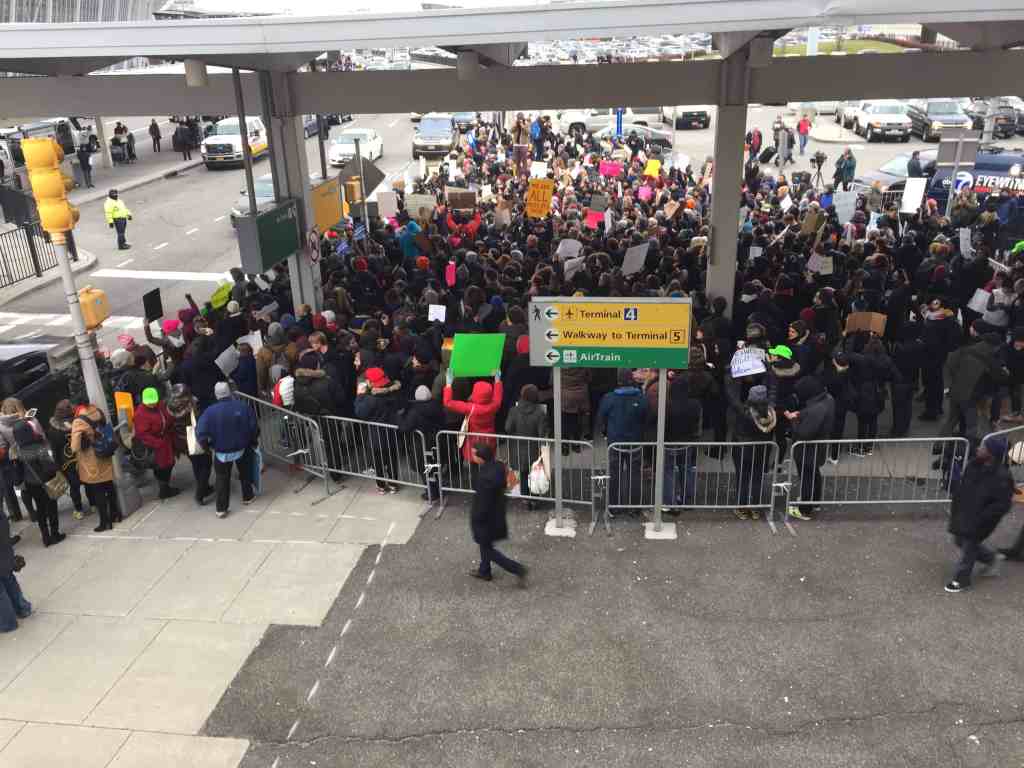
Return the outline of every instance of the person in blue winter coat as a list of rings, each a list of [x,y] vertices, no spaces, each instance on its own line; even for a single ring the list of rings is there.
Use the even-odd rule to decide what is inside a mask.
[[[237,391],[253,398],[258,398],[258,380],[256,362],[251,345],[244,343],[238,344],[239,358],[238,365],[232,375]]]
[[[598,407],[597,428],[606,434],[609,446],[618,443],[634,443],[642,441],[649,407],[641,389],[633,380],[631,369],[619,369],[617,388],[603,396]],[[615,505],[640,503],[642,494],[641,470],[642,458],[642,447],[609,450],[609,504]]]
[[[248,505],[255,499],[253,476],[254,447],[259,439],[259,428],[255,412],[249,405],[233,397],[229,385],[225,382],[218,382],[214,389],[216,403],[204,411],[198,422],[196,431],[199,442],[214,453],[214,460],[216,499],[216,515],[224,518],[229,512],[231,471],[233,465],[237,466],[242,487],[242,503]]]

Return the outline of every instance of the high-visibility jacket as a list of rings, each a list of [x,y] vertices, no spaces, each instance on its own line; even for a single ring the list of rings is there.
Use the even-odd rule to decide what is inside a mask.
[[[115,219],[122,219],[131,217],[131,213],[125,203],[119,199],[116,200],[109,197],[105,199],[104,210],[107,224],[113,223]]]

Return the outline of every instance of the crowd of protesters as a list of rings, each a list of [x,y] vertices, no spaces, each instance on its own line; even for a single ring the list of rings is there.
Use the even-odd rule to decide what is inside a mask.
[[[968,189],[957,195],[948,218],[931,198],[908,216],[876,189],[861,190],[849,221],[840,221],[834,196],[851,184],[856,161],[849,148],[837,159],[833,184],[815,189],[808,173],[784,171],[796,142],[783,125],[774,133],[783,150],[781,168],[761,164],[761,132],[749,134],[737,235],[734,295],[706,295],[713,160],[683,167],[636,134],[603,141],[583,131],[557,132],[549,120],[519,116],[507,126],[480,122],[462,137],[461,147],[406,192],[432,196],[432,208],[406,211],[400,190],[398,213],[366,227],[349,220],[321,237],[322,311],[294,302],[285,266],[257,276],[233,270],[229,298],[184,307],[142,342],[128,337],[101,363],[108,390],[130,392],[138,413],[135,436],[165,498],[176,494],[170,479],[177,459],[187,455],[194,475],[196,503],[206,503],[214,470],[218,514],[228,514],[231,465],[242,477],[242,503],[251,502],[260,425],[236,392],[312,417],[341,416],[424,435],[428,447],[441,429],[546,438],[559,417],[567,440],[606,436],[610,443],[652,440],[657,409],[657,378],[648,370],[564,369],[561,414],[553,414],[550,368],[530,366],[526,311],[531,297],[690,297],[695,321],[688,369],[669,373],[670,440],[775,441],[783,458],[791,441],[857,437],[851,449],[794,456],[802,480],[794,517],[811,517],[821,492],[821,465],[871,454],[877,437],[909,435],[915,400],[925,421],[944,419],[940,433],[977,439],[1002,421],[1023,421],[1020,387],[1024,379],[1024,244],[1014,248],[1001,233],[1017,201],[994,192],[981,201]],[[81,398],[58,406],[48,433],[77,510],[85,510],[78,489],[83,484],[103,530],[118,520],[109,459],[94,451],[104,420],[99,408]],[[397,493],[392,450],[354,451],[341,443],[368,439],[340,429],[329,434],[326,459],[334,479],[372,469],[381,494]],[[485,379],[452,378],[446,338],[475,331],[506,334],[501,368]],[[732,456],[743,490],[737,515],[748,518],[770,488],[766,451]],[[555,181],[549,210],[543,218],[525,215],[531,174]],[[471,436],[440,463],[477,465],[495,441]],[[734,380],[729,364],[738,349],[759,349],[766,371]],[[19,404],[5,404],[0,421],[0,446],[19,444],[19,431],[5,422],[27,423]],[[860,311],[885,316],[884,332],[846,332],[847,316]],[[695,472],[695,457],[684,450],[667,461],[666,481]],[[21,498],[44,527],[46,500],[33,490]],[[648,246],[640,269],[624,270],[625,252],[636,244]],[[450,193],[476,191],[476,205],[457,209],[447,205]],[[686,503],[685,481],[666,484],[666,504]],[[559,244],[568,238],[582,244],[573,258],[559,257]],[[10,460],[3,467],[6,489],[16,485]],[[61,534],[47,521],[43,540],[58,541]],[[11,518],[21,515],[16,497],[6,493]],[[431,307],[443,307],[443,320],[429,319]],[[1024,557],[1020,541],[1007,556]],[[797,126],[802,154],[806,126]],[[422,473],[423,457],[409,456]],[[423,496],[436,495],[436,478]]]

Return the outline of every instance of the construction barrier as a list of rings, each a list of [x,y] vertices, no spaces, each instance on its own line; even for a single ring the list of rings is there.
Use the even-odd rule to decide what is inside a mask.
[[[319,425],[315,420],[260,399],[237,393],[237,397],[250,405],[256,413],[260,431],[260,447],[263,455],[299,468],[309,476],[306,483],[299,487],[297,493],[317,479],[324,481],[325,497],[331,494],[330,483],[326,469],[324,445]]]
[[[968,454],[968,440],[961,437],[939,437],[935,438],[900,438],[896,439],[799,441],[792,445],[788,463],[788,495],[790,504],[807,509],[822,505],[837,506],[883,504],[948,504],[951,500],[951,485],[962,473]]]
[[[663,468],[663,496],[661,500],[654,499],[657,443],[615,443],[608,446],[607,487],[607,503],[605,507],[613,516],[616,510],[635,511],[660,505],[663,510],[686,509],[723,509],[768,512],[772,507],[778,448],[775,442],[711,442],[665,443],[665,458]]]
[[[555,485],[553,475],[554,439],[536,438],[443,430],[438,432],[436,438],[436,457],[440,482],[441,510],[446,504],[445,494],[472,493],[476,473],[474,464],[466,459],[465,443],[488,442],[494,447],[496,458],[519,474],[519,486],[509,491],[509,497],[539,502],[555,501]],[[563,440],[563,454],[561,458],[562,480],[562,502],[569,504],[593,507],[592,483],[594,450],[590,442]],[[537,459],[542,459],[546,472],[547,488],[543,493],[531,491],[528,475]]]
[[[372,478],[379,485],[406,485],[425,489],[428,457],[424,435],[421,431],[402,432],[395,425],[341,417],[321,416],[319,422],[324,441],[327,474],[358,476]]]

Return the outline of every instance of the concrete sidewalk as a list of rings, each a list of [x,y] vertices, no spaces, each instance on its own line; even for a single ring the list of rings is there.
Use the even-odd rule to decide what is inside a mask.
[[[35,277],[7,286],[0,288],[0,308],[20,297],[61,280],[60,268],[54,267],[43,272],[42,277]],[[71,264],[73,275],[90,270],[96,266],[98,260],[96,255],[90,251],[78,247],[79,260]]]
[[[0,768],[104,768],[181,768],[236,768],[249,745],[246,739],[200,737],[200,729],[238,671],[271,625],[319,626],[366,546],[387,538],[393,545],[407,541],[418,524],[421,505],[413,491],[383,499],[373,492],[373,482],[356,480],[325,501],[322,481],[301,489],[303,475],[272,468],[264,474],[264,492],[252,506],[241,506],[236,482],[231,516],[216,519],[212,503],[198,508],[187,491],[167,503],[154,499],[155,485],[144,487],[144,506],[110,533],[94,534],[95,516],[74,522],[67,508],[61,510],[62,528],[70,536],[61,544],[43,549],[37,527],[25,521],[14,525],[24,538],[17,549],[28,563],[18,578],[35,611],[15,632],[0,636]],[[187,462],[175,468],[176,484],[186,489],[192,482]]]

